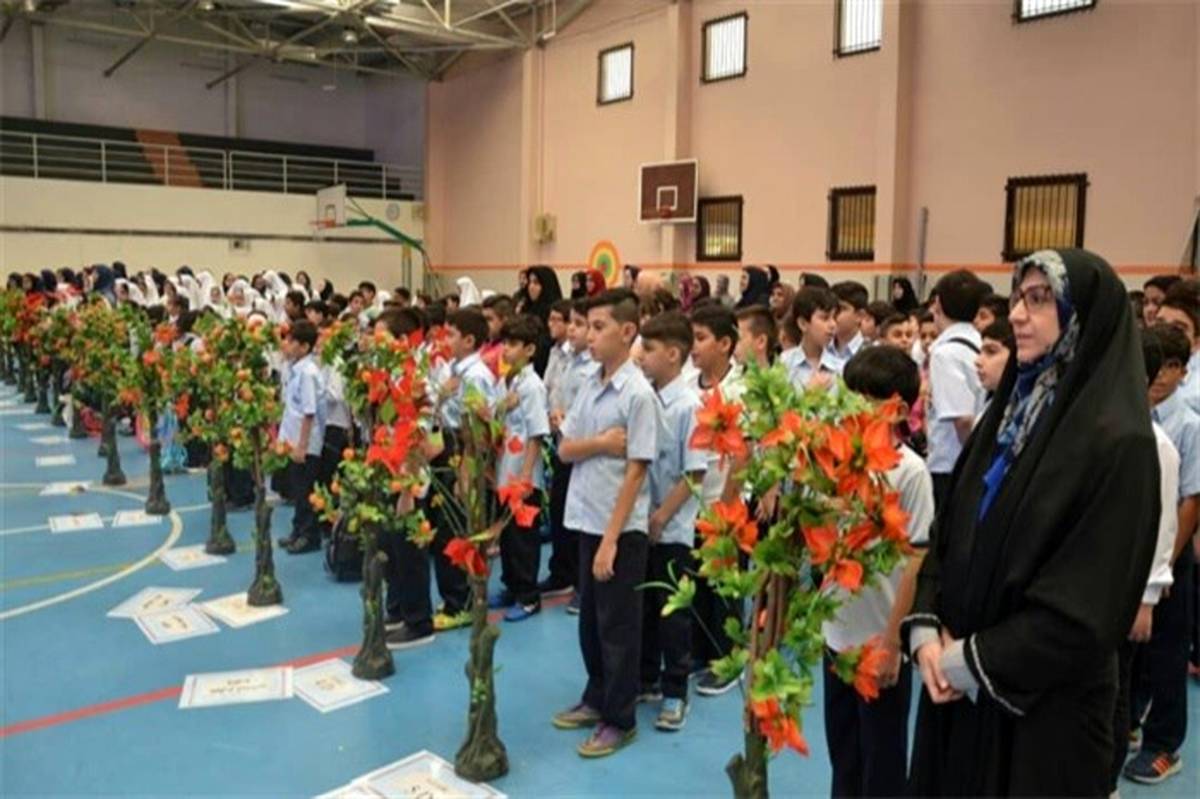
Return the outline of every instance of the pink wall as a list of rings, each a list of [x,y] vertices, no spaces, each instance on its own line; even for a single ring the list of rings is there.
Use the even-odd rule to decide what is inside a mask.
[[[487,64],[464,62],[443,83],[430,84],[427,162],[432,261],[450,276],[470,268],[481,284],[510,289],[516,264],[548,262],[567,272],[584,261],[596,240],[612,239],[626,262],[695,268],[693,231],[639,225],[634,218],[638,164],[673,157],[699,158],[702,195],[741,194],[745,198],[744,261],[820,269],[826,256],[827,194],[831,186],[877,185],[876,266],[825,265],[826,270],[860,278],[916,259],[918,210],[930,208],[927,260],[934,270],[970,263],[1000,281],[1005,181],[1009,176],[1084,171],[1090,176],[1085,244],[1122,266],[1178,264],[1200,186],[1200,4],[1106,1],[1091,11],[1016,26],[1010,0],[886,2],[883,50],[847,58],[833,57],[834,2],[732,3],[727,0],[601,0],[543,47]],[[742,79],[705,85],[699,81],[701,28],[705,20],[743,10],[749,11],[748,72]],[[602,107],[595,105],[597,52],[629,40],[635,42],[634,100]],[[532,242],[530,220],[541,211],[557,215],[558,241],[542,246]],[[1145,279],[1139,270],[1126,270],[1131,283]],[[736,271],[736,263],[704,267]]]
[[[1004,185],[1008,176],[1085,171],[1090,178],[1084,243],[1117,264],[1177,264],[1186,241],[1200,185],[1197,181],[1197,71],[1199,3],[1103,2],[1094,11],[1014,26],[1003,8],[928,2],[916,4],[911,194],[916,204],[930,207],[928,260],[991,264],[999,260],[1003,242]],[[915,227],[915,209],[907,224]]]

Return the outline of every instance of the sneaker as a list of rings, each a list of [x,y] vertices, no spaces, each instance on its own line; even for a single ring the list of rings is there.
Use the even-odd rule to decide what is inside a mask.
[[[284,549],[289,548],[296,540],[296,535],[293,533],[286,536],[278,538],[277,542],[280,547]]]
[[[552,720],[552,725],[558,729],[567,730],[579,729],[596,726],[601,723],[601,713],[582,702],[576,705],[555,715]]]
[[[402,624],[396,629],[389,631],[386,635],[386,645],[389,650],[401,650],[413,648],[434,642],[435,636],[433,630],[421,632]]]
[[[405,624],[404,620],[402,618],[388,615],[385,619],[385,630],[392,631],[399,628]]]
[[[628,730],[623,730],[608,724],[600,723],[589,738],[577,747],[577,751],[580,756],[586,758],[596,758],[605,757],[613,754],[633,741],[636,737],[636,727]]]
[[[738,681],[737,678],[722,682],[720,678],[710,669],[704,671],[698,679],[696,687],[697,692],[705,696],[718,696],[727,692],[733,688]]]
[[[286,547],[287,553],[295,555],[308,553],[320,550],[320,541],[306,537],[299,537]]]
[[[472,617],[469,611],[464,610],[453,614],[442,612],[435,614],[433,621],[433,626],[436,632],[443,632],[470,626],[472,623]]]
[[[689,705],[686,699],[671,697],[664,699],[655,723],[656,728],[663,731],[679,731],[685,726]]]
[[[637,703],[655,703],[663,700],[663,695],[659,685],[643,685],[639,690],[636,700]]]
[[[568,615],[573,615],[578,616],[580,613],[580,600],[579,595],[576,591],[568,603],[565,610]]]
[[[493,610],[504,609],[508,608],[515,604],[515,599],[511,593],[505,589],[489,596],[488,608]]]
[[[555,582],[550,579],[547,579],[538,584],[538,590],[544,598],[548,598],[567,595],[573,592],[573,588],[570,584],[565,585]]]
[[[1142,730],[1140,728],[1132,730],[1129,734],[1128,753],[1130,755],[1135,755],[1141,751],[1143,740]]]
[[[510,622],[517,622],[525,620],[540,612],[541,608],[540,602],[528,605],[520,604],[515,604],[508,608],[504,615],[504,620]]]
[[[1124,767],[1123,774],[1125,778],[1135,782],[1151,785],[1160,783],[1181,771],[1182,767],[1182,758],[1176,753],[1143,751]]]

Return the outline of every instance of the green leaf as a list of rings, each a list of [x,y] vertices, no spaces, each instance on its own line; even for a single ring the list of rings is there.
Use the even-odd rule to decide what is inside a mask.
[[[685,575],[679,581],[677,587],[662,608],[661,615],[665,617],[678,610],[690,608],[694,601],[696,593],[696,584],[689,576]]]

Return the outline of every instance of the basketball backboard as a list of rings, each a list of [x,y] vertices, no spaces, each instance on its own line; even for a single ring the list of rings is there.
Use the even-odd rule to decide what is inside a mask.
[[[319,230],[336,227],[343,227],[346,223],[346,206],[347,188],[345,184],[339,184],[316,191],[316,214],[314,218],[314,228]]]
[[[644,164],[640,167],[638,196],[639,208],[639,221],[643,223],[694,223],[697,217],[698,193],[698,162],[692,159],[678,161]]]

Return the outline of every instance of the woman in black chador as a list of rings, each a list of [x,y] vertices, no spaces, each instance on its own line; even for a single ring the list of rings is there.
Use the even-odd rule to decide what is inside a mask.
[[[1083,250],[1038,251],[1015,266],[1012,317],[1017,349],[990,407],[962,451],[921,572],[908,637],[924,682],[917,722],[910,783],[915,795],[1108,795],[1113,743],[1112,717],[1117,688],[1116,648],[1130,629],[1148,573],[1159,512],[1159,475],[1140,345],[1124,287],[1103,259]]]

